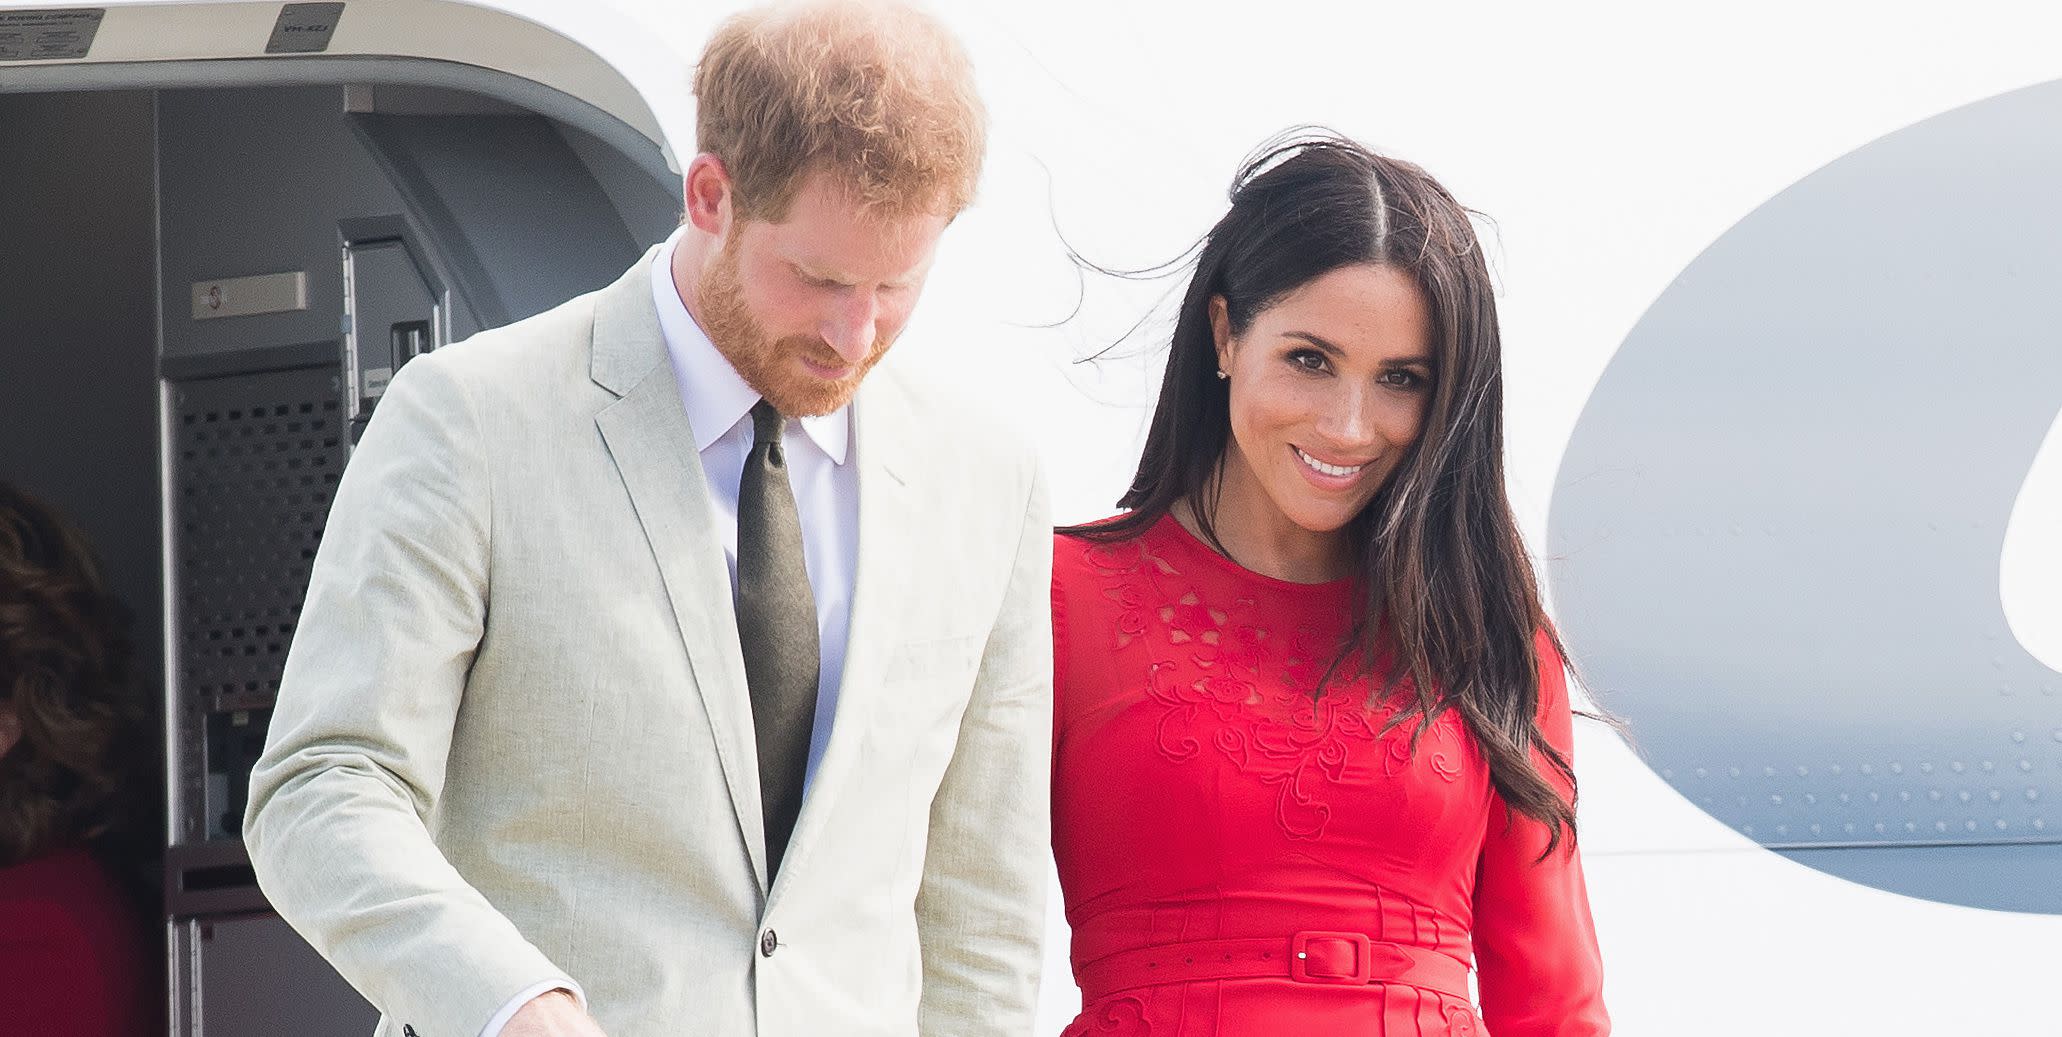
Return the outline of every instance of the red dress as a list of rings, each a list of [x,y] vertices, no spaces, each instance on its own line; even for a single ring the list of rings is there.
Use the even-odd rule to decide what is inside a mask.
[[[132,1037],[165,1032],[161,1010],[153,1011],[149,1000],[162,962],[150,959],[144,919],[137,917],[105,868],[85,849],[70,846],[0,870],[0,1033],[56,1037]]]
[[[1601,997],[1601,967],[1578,856],[1565,850],[1538,864],[1547,829],[1520,814],[1511,825],[1465,724],[1448,710],[1410,747],[1410,723],[1379,733],[1395,706],[1366,707],[1367,683],[1337,681],[1321,700],[1312,697],[1355,608],[1350,583],[1292,584],[1247,571],[1203,545],[1169,517],[1135,540],[1106,546],[1061,535],[1055,545],[1056,704],[1053,839],[1084,1008],[1062,1037],[1338,1036],[1592,1037],[1610,1032]],[[1541,727],[1561,753],[1571,751],[1571,721],[1561,661],[1541,638]],[[1476,962],[1481,1016],[1471,1001],[1469,962]]]

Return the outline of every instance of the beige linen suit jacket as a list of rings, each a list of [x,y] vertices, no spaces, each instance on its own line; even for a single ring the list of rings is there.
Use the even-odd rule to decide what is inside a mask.
[[[394,379],[340,483],[251,793],[244,832],[261,886],[281,915],[381,1011],[383,1037],[472,1037],[518,991],[545,980],[576,979],[609,1037],[1025,1034],[1031,1025],[1044,920],[1051,709],[1050,524],[1034,454],[963,404],[884,361],[853,402],[859,538],[848,656],[830,739],[777,881],[768,886],[751,715],[727,570],[700,462],[652,305],[649,254],[615,284],[535,317],[412,360]]]

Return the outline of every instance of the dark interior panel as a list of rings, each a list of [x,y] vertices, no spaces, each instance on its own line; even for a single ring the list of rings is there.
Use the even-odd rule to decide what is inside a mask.
[[[532,115],[402,115],[363,113],[351,116],[355,127],[440,249],[481,326],[496,326],[531,316],[576,295],[605,286],[633,262],[642,248],[593,176],[549,121]]]
[[[80,95],[0,95],[0,269],[0,474],[46,501],[83,529],[101,555],[109,582],[135,617],[135,659],[151,684],[162,671],[163,598],[152,176],[152,103],[148,91]]]
[[[84,533],[102,562],[104,579],[132,617],[129,638],[145,728],[161,730],[164,620],[155,287],[152,97],[140,91],[83,95],[0,95],[0,342],[0,475],[50,505]],[[163,822],[161,789],[138,788],[137,850],[113,862],[140,891],[154,887]],[[146,774],[162,774],[156,737],[142,766]]]
[[[265,907],[239,843],[240,816],[335,485],[348,459],[354,422],[375,407],[387,377],[414,356],[609,283],[676,225],[678,180],[655,176],[659,149],[631,156],[597,136],[492,97],[423,87],[296,85],[0,95],[0,474],[50,502],[85,530],[103,556],[111,583],[135,617],[134,640],[157,746],[169,752],[149,829],[164,857],[137,863],[147,882],[163,875],[174,1032],[359,1037],[377,1014]]]

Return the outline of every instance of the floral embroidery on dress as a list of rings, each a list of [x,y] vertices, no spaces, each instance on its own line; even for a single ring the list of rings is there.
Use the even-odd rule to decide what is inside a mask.
[[[1439,1001],[1439,1010],[1446,1029],[1446,1037],[1477,1037],[1479,1032],[1473,1010],[1469,1007],[1447,998],[1442,997]]]
[[[1219,628],[1228,618],[1226,614],[1204,606],[1193,590],[1175,603],[1160,610],[1162,619],[1167,623],[1170,640],[1178,645],[1195,641],[1214,647],[1221,641]]]
[[[1142,636],[1146,630],[1149,613],[1148,599],[1144,588],[1139,585],[1126,583],[1104,591],[1121,609],[1116,621],[1114,647],[1121,650]]]
[[[1327,787],[1341,779],[1349,755],[1348,740],[1370,741],[1375,737],[1364,712],[1345,696],[1329,696],[1301,706],[1301,713],[1282,721],[1256,710],[1254,683],[1225,672],[1212,673],[1190,684],[1168,678],[1179,666],[1165,660],[1151,665],[1146,692],[1167,709],[1158,723],[1158,749],[1171,760],[1183,763],[1196,755],[1206,740],[1242,771],[1276,788],[1275,820],[1287,836],[1296,839],[1319,839],[1333,812],[1325,794]]]
[[[1149,648],[1146,693],[1166,709],[1156,725],[1156,748],[1170,760],[1186,763],[1210,744],[1240,770],[1275,788],[1277,825],[1293,840],[1320,839],[1332,814],[1331,787],[1345,777],[1352,743],[1383,741],[1380,773],[1395,778],[1416,761],[1449,783],[1464,774],[1461,744],[1451,723],[1434,723],[1413,752],[1410,722],[1383,733],[1382,726],[1398,709],[1388,702],[1371,710],[1364,704],[1365,681],[1342,682],[1337,690],[1318,696],[1317,691],[1340,646],[1317,629],[1301,626],[1284,632],[1271,629],[1259,603],[1247,595],[1229,602],[1213,601],[1185,581],[1179,569],[1140,539],[1088,547],[1084,558],[1107,579],[1102,592],[1117,607],[1113,646],[1120,651],[1143,641]],[[1187,683],[1171,676],[1182,668],[1168,653],[1185,654],[1202,672],[1201,678]]]
[[[1242,623],[1220,632],[1214,640],[1198,646],[1194,654],[1195,662],[1206,667],[1220,665],[1256,674],[1262,665],[1264,646],[1268,638],[1265,631],[1248,623]],[[1234,607],[1231,618],[1257,610],[1250,599],[1241,599]]]
[[[1127,995],[1107,998],[1091,1011],[1084,1011],[1059,1037],[1086,1037],[1090,1035],[1115,1035],[1119,1037],[1145,1037],[1151,1033],[1151,1025],[1145,1014],[1145,1003],[1137,997]]]
[[[1459,722],[1458,714],[1449,709],[1432,722],[1420,737],[1414,753],[1412,745],[1413,732],[1425,724],[1422,718],[1415,718],[1397,726],[1385,735],[1388,743],[1383,769],[1386,776],[1397,776],[1419,760],[1434,774],[1450,784],[1463,775],[1463,748],[1457,730]],[[1379,707],[1380,719],[1375,722],[1378,730],[1402,709],[1390,700]],[[1407,687],[1402,694],[1409,695]]]
[[[1313,631],[1299,628],[1291,637],[1288,657],[1284,663],[1282,676],[1285,689],[1305,697],[1315,694],[1321,681],[1337,653],[1338,644],[1326,643]]]
[[[1118,606],[1113,647],[1121,651],[1142,637],[1155,610],[1153,603],[1156,599],[1150,580],[1152,573],[1172,572],[1172,567],[1157,556],[1149,554],[1141,541],[1131,540],[1113,543],[1098,543],[1087,548],[1084,553],[1085,560],[1106,576],[1130,578],[1113,580],[1102,592]]]

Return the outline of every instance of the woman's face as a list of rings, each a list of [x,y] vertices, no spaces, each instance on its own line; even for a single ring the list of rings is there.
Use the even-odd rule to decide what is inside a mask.
[[[1340,268],[1318,277],[1259,313],[1243,334],[1233,337],[1223,297],[1212,298],[1211,315],[1220,369],[1228,374],[1232,446],[1228,453],[1220,509],[1246,509],[1267,501],[1288,523],[1314,534],[1336,533],[1367,506],[1420,433],[1435,382],[1428,302],[1408,274],[1391,266],[1364,264]]]

